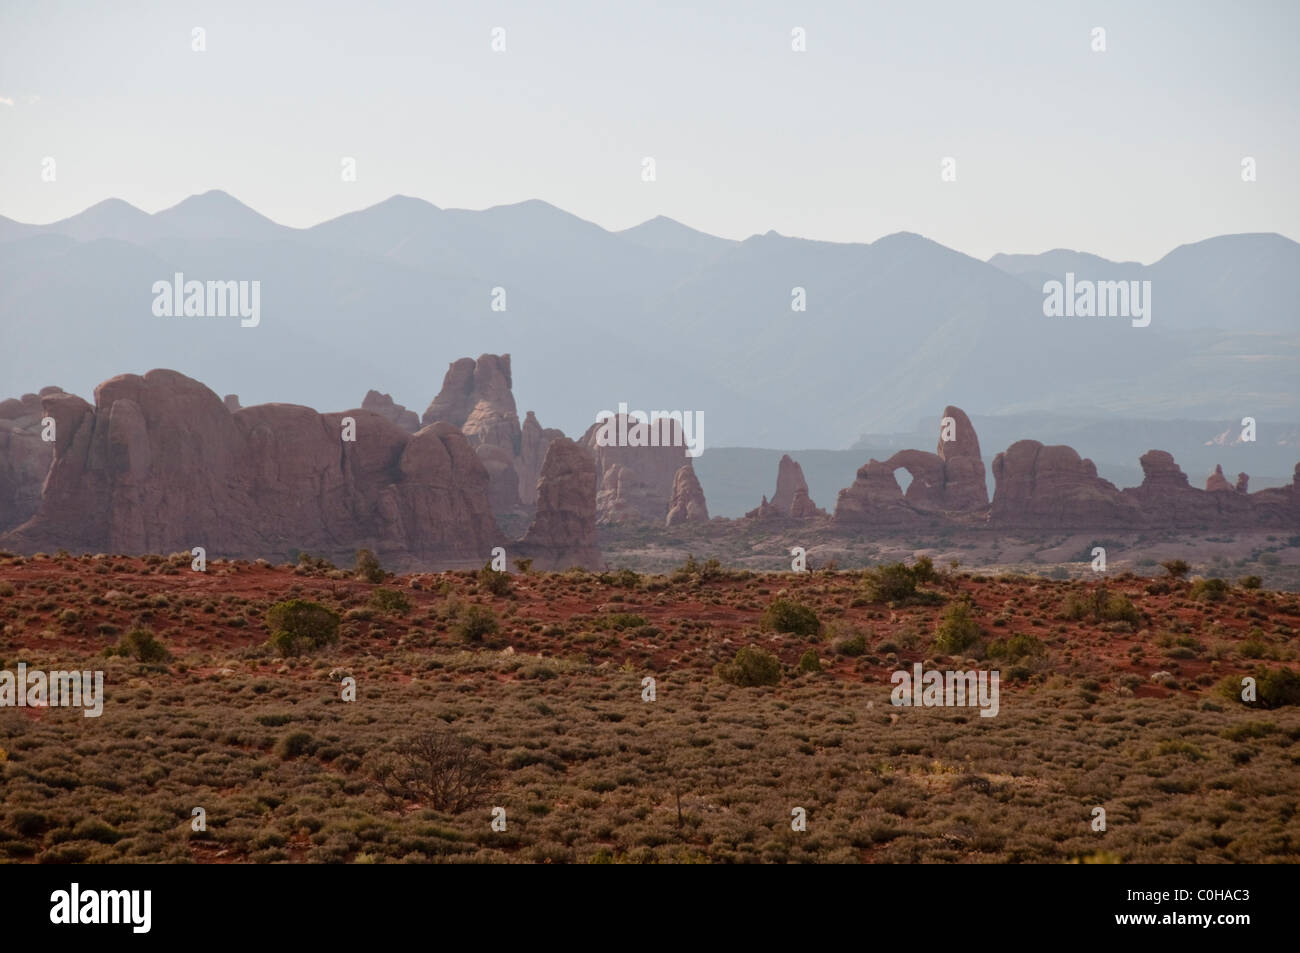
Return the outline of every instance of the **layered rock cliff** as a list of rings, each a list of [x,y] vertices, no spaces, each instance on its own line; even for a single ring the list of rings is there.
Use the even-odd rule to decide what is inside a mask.
[[[202,545],[211,556],[280,557],[295,549],[346,559],[364,545],[394,565],[479,565],[503,538],[492,517],[487,497],[488,475],[463,435],[449,424],[434,424],[411,435],[380,415],[360,410],[325,415],[298,405],[266,404],[231,413],[226,404],[204,385],[172,370],[153,370],[143,376],[122,374],[97,387],[94,405],[71,395],[52,394],[42,398],[43,411],[57,423],[54,459],[36,515],[8,535],[6,543],[17,547],[134,553],[179,551]],[[345,419],[350,417],[355,440],[345,440]]]
[[[0,401],[0,533],[31,518],[38,508],[43,484],[54,456],[54,444],[42,439],[44,413],[41,399],[63,393],[59,387],[45,387],[37,394],[25,394],[20,398]]]
[[[678,471],[684,467],[693,470],[690,457],[686,455],[682,428],[676,421],[668,418],[657,419],[653,425],[627,415],[616,415],[607,422],[598,422],[589,427],[579,442],[591,452],[596,466],[595,490],[598,522],[604,524],[638,522],[665,524],[673,498]],[[617,434],[628,434],[627,439],[620,444]],[[611,432],[617,438],[610,442]]]

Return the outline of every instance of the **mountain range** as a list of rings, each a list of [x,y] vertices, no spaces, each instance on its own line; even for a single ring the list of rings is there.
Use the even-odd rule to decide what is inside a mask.
[[[846,448],[864,434],[904,431],[950,402],[987,415],[1064,415],[1095,420],[1299,420],[1300,316],[1289,281],[1300,271],[1300,244],[1278,234],[1225,235],[1181,246],[1150,266],[1064,250],[978,260],[918,235],[901,232],[864,244],[822,242],[769,233],[737,241],[712,236],[663,217],[614,233],[538,200],[477,211],[446,209],[402,195],[302,230],[277,224],[222,191],[209,191],[152,215],[114,198],[51,225],[24,224],[0,217],[0,392],[13,395],[49,384],[88,394],[96,382],[124,370],[176,367],[250,403],[285,400],[346,409],[375,386],[412,408],[425,405],[449,363],[464,354],[512,353],[519,399],[547,425],[581,434],[601,410],[628,407],[704,412],[706,447]],[[1042,284],[1071,271],[1080,279],[1152,281],[1152,323],[1136,329],[1124,318],[1044,318]],[[262,318],[257,328],[242,328],[237,318],[155,317],[151,287],[180,271],[189,280],[260,281]],[[805,289],[806,311],[791,310],[794,288]]]

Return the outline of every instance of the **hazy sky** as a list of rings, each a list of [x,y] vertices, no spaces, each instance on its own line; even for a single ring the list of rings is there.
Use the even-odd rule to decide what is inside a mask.
[[[445,207],[479,208],[538,197],[613,230],[662,214],[734,239],[765,231],[836,241],[869,241],[898,230],[914,231],[976,256],[1067,247],[1149,263],[1179,244],[1227,232],[1276,231],[1300,240],[1300,57],[1295,54],[1300,2],[1275,2],[770,2],[374,2],[63,3],[46,0],[5,0],[0,6],[0,214],[25,222],[51,222],[113,195],[152,212],[218,187],[285,225],[305,226],[403,192]],[[341,157],[357,158],[357,182],[340,181]],[[1258,182],[1241,182],[1241,157],[1257,159]],[[957,182],[940,182],[940,160],[956,158]],[[806,29],[807,52],[791,51],[792,28]],[[1091,51],[1092,28],[1105,27],[1107,51]],[[642,182],[641,161],[656,158],[657,182]],[[57,181],[40,181],[45,156],[57,160]],[[207,52],[192,51],[192,28],[205,28]],[[506,52],[491,51],[493,27],[505,28]]]

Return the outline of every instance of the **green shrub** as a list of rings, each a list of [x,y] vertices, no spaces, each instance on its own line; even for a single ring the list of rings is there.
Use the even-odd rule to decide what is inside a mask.
[[[740,649],[731,663],[715,666],[715,674],[724,681],[737,686],[748,687],[778,684],[781,676],[781,665],[776,657],[756,646],[747,646]]]
[[[680,581],[684,581],[686,577],[697,577],[700,581],[705,582],[725,577],[726,573],[719,560],[715,558],[709,559],[703,563],[698,562],[693,555],[689,555],[682,567],[675,571],[674,576]]]
[[[980,629],[972,614],[970,605],[965,601],[957,601],[946,608],[936,628],[934,644],[936,650],[944,654],[954,654],[962,651],[969,647],[979,638]]]
[[[315,570],[328,571],[336,568],[333,563],[322,557],[314,557],[307,553],[292,548],[288,554],[291,561],[306,570]],[[379,565],[376,559],[375,566]]]
[[[938,576],[929,557],[919,557],[914,567],[901,562],[888,564],[864,570],[864,597],[870,602],[885,602],[905,604],[941,604],[945,599],[937,592],[918,589],[918,583],[936,580]]]
[[[490,561],[480,569],[478,576],[478,582],[481,588],[495,596],[505,596],[511,592],[511,581],[508,573],[492,569]]]
[[[1262,584],[1262,578],[1256,575],[1249,575],[1240,578],[1237,583],[1244,589],[1252,589],[1256,590],[1261,588]]]
[[[1116,593],[1108,596],[1100,610],[1100,618],[1104,621],[1126,622],[1135,625],[1139,624],[1141,620],[1141,613],[1123,593]]]
[[[1218,602],[1223,600],[1230,591],[1230,587],[1226,581],[1220,578],[1211,577],[1196,581],[1192,586],[1190,592],[1191,598],[1209,602]]]
[[[1260,704],[1267,708],[1274,708],[1300,704],[1300,675],[1289,669],[1268,670],[1257,676],[1257,697]]]
[[[1160,564],[1172,579],[1184,579],[1190,571],[1191,567],[1187,562],[1181,559],[1176,559],[1163,562]]]
[[[294,599],[275,604],[268,609],[266,615],[266,624],[271,633],[270,644],[282,656],[298,655],[337,642],[340,619],[337,613],[321,604],[300,599]]]
[[[455,629],[458,636],[466,642],[480,642],[487,636],[495,634],[499,629],[499,623],[494,613],[489,609],[482,606],[473,605],[467,607],[461,614]]]
[[[1272,658],[1276,656],[1276,652],[1272,645],[1254,634],[1261,630],[1253,629],[1250,637],[1240,643],[1238,647],[1239,654],[1244,658],[1255,659]]]
[[[896,602],[908,600],[916,595],[917,578],[913,570],[902,562],[897,562],[865,570],[865,594],[872,602]]]
[[[1099,623],[1104,621],[1121,622],[1137,625],[1141,620],[1141,614],[1128,598],[1121,593],[1110,593],[1103,584],[1085,595],[1073,593],[1068,596],[1062,610],[1064,617],[1071,620],[1078,621],[1090,617],[1095,622]]]
[[[409,597],[402,591],[381,587],[376,589],[372,592],[369,602],[372,607],[378,611],[403,615],[410,611],[411,605]]]
[[[160,662],[169,658],[170,654],[162,642],[158,640],[152,630],[146,627],[137,627],[128,632],[119,642],[116,653],[121,656],[134,658],[138,661],[148,663]]]
[[[865,634],[859,632],[854,635],[842,638],[833,643],[833,648],[838,654],[848,657],[860,657],[867,651],[867,643]]]
[[[811,608],[787,599],[777,599],[765,609],[762,619],[762,626],[779,632],[807,636],[815,636],[821,631],[821,624],[815,613]]]
[[[275,752],[281,760],[289,760],[310,753],[314,745],[314,737],[306,731],[295,731],[281,738],[276,744]]]
[[[809,649],[801,655],[798,665],[798,671],[802,673],[809,673],[820,672],[822,669],[818,656],[815,650]]]
[[[1263,738],[1277,730],[1277,726],[1272,723],[1249,721],[1234,725],[1224,730],[1222,734],[1227,740],[1240,741]]]
[[[1018,633],[990,642],[987,648],[987,655],[991,658],[998,658],[1010,661],[1017,661],[1026,657],[1039,655],[1045,651],[1045,647],[1040,639],[1028,633]]]
[[[383,581],[386,575],[380,564],[379,560],[371,550],[364,548],[357,550],[355,569],[356,577],[371,583],[379,583]]]
[[[1242,703],[1242,676],[1227,676],[1220,680],[1212,690],[1221,697],[1227,700]]]
[[[596,618],[593,623],[595,627],[602,630],[613,629],[621,630],[632,629],[638,629],[649,625],[648,620],[640,615],[628,613],[610,613]]]

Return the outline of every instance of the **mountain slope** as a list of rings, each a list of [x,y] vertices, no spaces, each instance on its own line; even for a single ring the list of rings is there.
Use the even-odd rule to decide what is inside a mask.
[[[306,229],[280,227],[225,193],[212,190],[151,216],[115,199],[48,226],[0,220],[0,377],[14,394],[56,381],[84,393],[113,373],[169,366],[251,400],[297,399],[325,408],[347,408],[376,385],[414,408],[428,403],[449,361],[469,354],[512,352],[518,396],[546,424],[579,434],[606,408],[703,411],[706,446],[845,447],[864,432],[898,430],[954,402],[974,414],[1080,413],[1108,416],[1300,419],[1295,369],[1300,353],[1300,321],[1289,282],[1300,269],[1300,245],[1280,235],[1232,235],[1180,247],[1149,267],[1060,249],[1040,255],[999,255],[985,263],[908,232],[855,244],[820,242],[769,233],[733,243],[661,217],[614,233],[538,200],[482,210],[445,209],[402,195]],[[1152,326],[1134,329],[1124,318],[1045,318],[1042,276],[1061,278],[1068,269],[1081,278],[1152,280]],[[179,271],[192,280],[260,281],[263,323],[254,329],[224,318],[154,318],[152,286]],[[806,310],[791,309],[796,287],[806,295]]]

